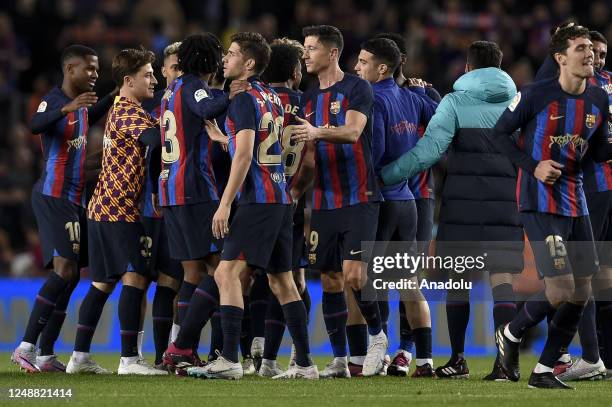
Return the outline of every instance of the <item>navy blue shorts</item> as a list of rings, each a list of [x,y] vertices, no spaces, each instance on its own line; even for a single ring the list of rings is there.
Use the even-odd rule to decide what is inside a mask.
[[[88,262],[87,247],[87,233],[85,209],[65,199],[52,197],[33,191],[31,201],[38,227],[42,251],[43,260],[45,268],[53,268],[53,257],[62,257],[78,263],[79,267],[86,267]]]
[[[367,261],[367,253],[363,253],[361,241],[375,241],[379,214],[379,202],[369,202],[341,208],[329,210],[313,210],[311,220],[311,230],[308,242],[309,246],[308,259],[312,269],[324,272],[342,272],[342,261],[347,260]]]
[[[212,230],[212,219],[218,207],[218,201],[211,201],[209,202],[199,203],[187,205],[163,207],[163,217],[165,222],[170,254],[171,257],[181,261],[202,259],[211,253],[219,252],[223,246],[223,241],[213,237]]]
[[[305,267],[309,264],[306,259],[306,247],[304,233],[305,220],[304,216],[305,204],[305,200],[303,196],[299,201],[297,206],[294,211],[293,218],[293,241],[292,262],[293,264],[292,269],[294,270]]]
[[[385,201],[380,203],[380,207],[377,232],[376,237],[376,241],[396,241],[415,242],[417,231],[417,208],[414,200],[404,200],[402,201]]]
[[[538,272],[541,277],[553,277],[565,274],[572,274],[577,277],[585,277],[594,275],[599,269],[597,256],[589,216],[569,217],[537,212],[520,212],[520,218],[532,248]]]
[[[171,258],[168,243],[168,237],[166,231],[166,227],[163,218],[142,217],[141,221],[145,232],[143,243],[147,254],[146,258],[150,276],[153,281],[157,281],[160,272],[165,274],[179,281],[183,280],[183,269],[180,261]]]
[[[426,256],[429,252],[429,248],[433,233],[435,205],[435,199],[423,198],[415,200],[417,212],[417,224],[416,237],[418,253],[424,253]]]
[[[245,260],[250,267],[254,269],[259,268],[271,274],[286,272],[290,271],[292,266],[292,224],[293,210],[291,205],[275,204],[244,204],[238,206],[229,228],[229,233],[225,238],[221,259],[226,261],[239,260]]]
[[[591,222],[594,238],[598,252],[599,260],[601,265],[612,266],[612,189],[611,191],[591,193],[586,195],[589,213],[589,217]]]
[[[88,219],[89,257],[89,266],[94,282],[112,283],[118,281],[127,272],[135,272],[150,279],[145,257],[147,253],[144,236],[144,228],[140,222],[100,222]]]

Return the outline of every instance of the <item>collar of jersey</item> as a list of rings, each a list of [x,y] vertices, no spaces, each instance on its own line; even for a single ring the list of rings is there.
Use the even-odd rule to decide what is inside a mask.
[[[378,82],[373,83],[373,85],[372,86],[376,88],[388,88],[392,87],[397,84],[396,83],[393,77],[391,77]]]

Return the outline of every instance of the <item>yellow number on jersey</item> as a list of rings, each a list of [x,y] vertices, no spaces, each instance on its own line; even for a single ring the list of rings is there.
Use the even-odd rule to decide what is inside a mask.
[[[259,131],[267,131],[269,136],[259,143],[258,149],[257,160],[260,165],[277,165],[282,162],[282,158],[280,154],[268,154],[268,150],[279,140],[279,135],[282,130],[283,124],[283,117],[279,116],[274,119],[271,112],[265,112],[261,120],[259,126]]]
[[[180,156],[180,147],[178,139],[176,136],[177,126],[175,117],[172,111],[166,109],[161,121],[164,131],[164,146],[162,146],[162,162],[169,164],[178,160]]]
[[[289,125],[283,129],[282,140],[281,138],[282,146],[282,160],[284,164],[285,176],[293,176],[296,172],[298,168],[305,143],[304,142],[292,143],[291,139],[295,126],[293,125]]]

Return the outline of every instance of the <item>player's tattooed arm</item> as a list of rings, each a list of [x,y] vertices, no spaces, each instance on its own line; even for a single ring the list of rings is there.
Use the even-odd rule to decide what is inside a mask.
[[[255,131],[251,129],[242,129],[236,135],[236,150],[232,159],[230,172],[226,187],[224,191],[217,210],[213,217],[212,226],[212,231],[215,238],[224,238],[229,231],[229,217],[232,203],[236,196],[248,173],[252,161],[255,138]]]
[[[321,128],[313,126],[310,122],[299,117],[295,117],[301,124],[294,126],[294,132],[291,138],[296,142],[300,142],[304,141],[308,142],[320,140],[337,144],[355,144],[359,139],[367,123],[367,117],[363,113],[349,109],[346,114],[346,118],[345,125],[333,128]]]

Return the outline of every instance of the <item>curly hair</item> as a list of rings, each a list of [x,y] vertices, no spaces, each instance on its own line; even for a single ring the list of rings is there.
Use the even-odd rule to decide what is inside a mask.
[[[181,43],[178,49],[178,68],[184,73],[190,73],[198,76],[206,74],[215,73],[221,64],[222,56],[222,47],[218,38],[214,35],[209,33],[191,35],[184,39]]]
[[[300,42],[286,38],[281,39],[275,39],[271,44],[271,57],[268,65],[262,76],[263,82],[272,83],[284,82],[293,78],[294,72],[302,57],[304,49]]]

